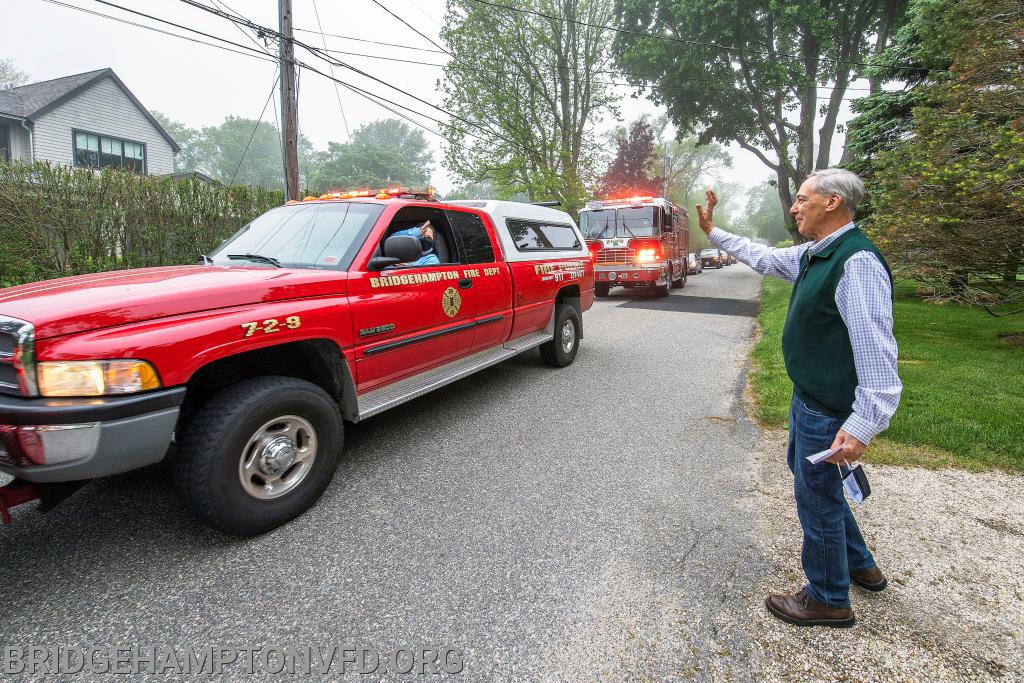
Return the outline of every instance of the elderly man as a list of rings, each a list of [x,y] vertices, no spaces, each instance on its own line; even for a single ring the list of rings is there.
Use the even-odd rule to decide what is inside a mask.
[[[797,625],[853,626],[855,619],[849,600],[850,581],[870,591],[882,591],[888,584],[866,545],[843,493],[841,463],[852,463],[862,456],[873,437],[887,428],[903,389],[897,373],[897,346],[893,336],[892,275],[881,253],[852,221],[865,190],[857,175],[839,168],[813,172],[800,188],[791,210],[801,234],[812,241],[788,248],[773,249],[713,227],[713,211],[718,199],[713,191],[707,190],[707,207],[697,206],[700,226],[714,243],[757,271],[795,283],[784,328],[782,346],[787,373],[795,385],[789,419],[788,465],[793,473],[797,512],[803,532],[802,562],[808,585],[794,594],[768,596],[766,606],[774,616]],[[820,464],[811,464],[805,457],[840,445],[843,449]]]

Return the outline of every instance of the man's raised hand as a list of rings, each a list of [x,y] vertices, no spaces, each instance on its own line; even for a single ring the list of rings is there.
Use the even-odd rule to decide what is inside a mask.
[[[713,211],[718,202],[717,194],[710,188],[706,192],[706,208],[698,204],[696,208],[701,229],[709,235],[714,227],[713,220]]]

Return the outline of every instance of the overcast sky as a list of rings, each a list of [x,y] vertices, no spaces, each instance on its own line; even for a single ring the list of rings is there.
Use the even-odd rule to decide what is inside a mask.
[[[228,114],[256,119],[265,105],[275,77],[275,64],[194,43],[39,0],[5,2],[0,57],[12,57],[34,82],[111,66],[144,105],[193,127],[219,124]],[[325,33],[400,44],[412,48],[436,48],[369,0],[317,0],[316,7]],[[299,128],[320,150],[330,141],[345,141],[346,133],[334,84],[326,79],[306,71],[300,79]],[[435,83],[442,73],[440,68],[386,61],[349,54],[336,57],[434,104],[442,105]],[[117,4],[253,47],[253,43],[231,23],[176,0],[110,0]],[[437,36],[444,14],[444,0],[380,0],[384,5],[439,43]],[[391,48],[327,35],[329,49],[441,64],[447,55],[409,49]],[[341,102],[350,131],[372,120],[394,116],[379,106],[340,87]],[[733,147],[734,166],[727,179],[749,187],[770,177],[770,171],[751,154]],[[336,77],[429,115],[444,116],[394,90],[335,66]],[[228,0],[227,5],[259,24],[277,28],[277,0]],[[68,4],[214,42],[91,0],[61,0]],[[623,119],[629,121],[644,113],[661,114],[647,99],[633,99],[631,88],[617,87]],[[318,29],[313,0],[294,0],[294,24],[297,29]],[[437,159],[433,173],[434,184],[445,193],[454,183],[441,164],[440,142],[434,134],[426,133]],[[296,32],[296,38],[321,47],[324,39],[318,33]],[[276,96],[264,119],[275,122]],[[300,50],[296,57],[312,65],[316,60]],[[606,119],[601,127],[608,129],[616,122]],[[841,149],[842,135],[836,135],[836,149]],[[317,65],[326,72],[326,62]],[[211,6],[215,0],[201,0]]]

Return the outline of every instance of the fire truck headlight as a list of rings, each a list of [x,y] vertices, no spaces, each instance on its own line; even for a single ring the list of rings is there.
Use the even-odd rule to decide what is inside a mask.
[[[136,360],[107,360],[103,361],[66,361],[38,362],[37,367],[39,391],[40,396],[57,397],[95,396],[129,394],[159,388],[161,384],[155,370],[148,362]]]
[[[648,263],[660,260],[656,249],[650,248],[639,249],[637,256],[637,261],[643,263]]]

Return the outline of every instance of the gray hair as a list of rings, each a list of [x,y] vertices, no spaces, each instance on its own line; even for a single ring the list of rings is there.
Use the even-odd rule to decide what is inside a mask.
[[[825,196],[836,195],[840,197],[843,205],[851,215],[855,214],[858,206],[865,194],[865,188],[861,179],[853,172],[839,168],[829,168],[815,171],[810,174],[809,178],[814,178],[814,188],[817,193]]]

